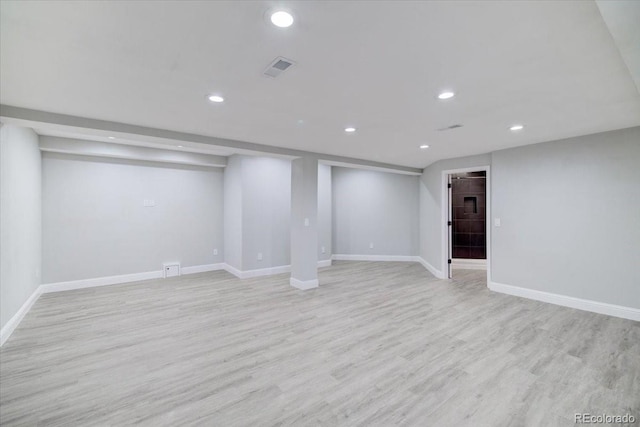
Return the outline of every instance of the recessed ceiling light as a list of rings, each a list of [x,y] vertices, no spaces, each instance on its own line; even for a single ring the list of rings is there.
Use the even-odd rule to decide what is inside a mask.
[[[512,131],[518,131],[523,129],[525,125],[517,124],[512,126],[509,129]]]
[[[176,147],[180,148],[183,148],[183,145],[179,145]]]
[[[116,138],[113,136],[107,136],[109,137],[107,138],[112,140]]]
[[[224,101],[224,99],[222,96],[216,95],[211,95],[207,97],[211,102],[220,103]]]
[[[271,16],[271,21],[274,25],[278,27],[285,28],[289,27],[293,24],[294,20],[293,16],[289,13],[285,11],[282,10],[274,12]]]
[[[442,100],[453,98],[455,95],[455,93],[450,91],[446,91],[441,93],[437,97]]]
[[[356,128],[352,127],[348,127],[343,130],[348,133],[352,133],[356,131]]]
[[[422,149],[426,149],[429,148],[429,145],[423,144],[424,145],[420,145],[421,150]]]

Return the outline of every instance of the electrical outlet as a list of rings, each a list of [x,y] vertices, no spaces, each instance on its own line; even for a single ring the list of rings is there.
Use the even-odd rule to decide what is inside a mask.
[[[324,254],[325,254],[326,250],[325,252],[325,248],[323,245],[321,248],[321,253]]]
[[[370,242],[369,247],[369,249],[373,249],[374,247],[374,243],[372,242]]]
[[[257,258],[258,261],[262,261],[263,260],[263,256],[262,253],[258,253]]]
[[[213,253],[214,255],[218,255],[218,249],[214,249]]]

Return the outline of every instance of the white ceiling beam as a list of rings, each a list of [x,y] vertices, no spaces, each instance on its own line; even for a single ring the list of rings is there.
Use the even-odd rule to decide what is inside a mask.
[[[40,150],[44,152],[51,152],[85,156],[123,159],[198,166],[224,168],[227,163],[227,157],[204,154],[133,146],[103,142],[82,140],[49,136],[40,136]]]
[[[417,175],[422,174],[422,169],[379,162],[285,148],[234,140],[135,125],[87,118],[35,110],[5,105],[0,105],[0,121],[35,128],[47,126],[47,125],[73,127],[79,130],[90,130],[102,132],[106,135],[127,135],[131,138],[140,137],[148,137],[179,142],[189,142],[225,148],[236,154],[261,155],[296,158],[307,156],[313,156],[324,162],[336,162],[355,167],[373,168],[393,173]]]

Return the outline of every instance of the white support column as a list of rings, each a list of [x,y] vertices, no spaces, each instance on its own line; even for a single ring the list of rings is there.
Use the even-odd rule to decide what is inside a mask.
[[[303,157],[292,161],[291,184],[291,275],[290,284],[299,289],[309,289],[318,287],[317,267],[318,259],[318,227],[317,223],[318,205],[318,159],[313,157]]]

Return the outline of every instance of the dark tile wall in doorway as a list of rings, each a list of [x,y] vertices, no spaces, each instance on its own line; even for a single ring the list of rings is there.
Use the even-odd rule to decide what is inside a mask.
[[[486,259],[486,237],[485,233],[486,211],[486,176],[484,171],[456,174],[452,174],[452,254],[454,258]]]

